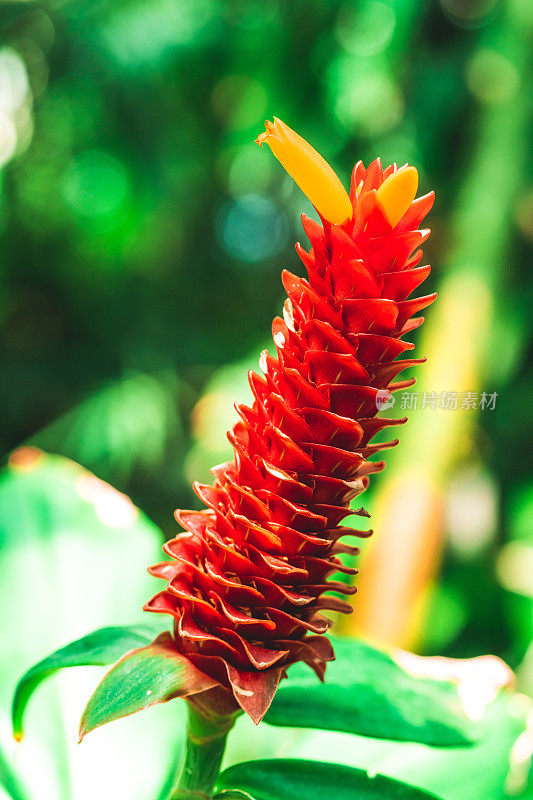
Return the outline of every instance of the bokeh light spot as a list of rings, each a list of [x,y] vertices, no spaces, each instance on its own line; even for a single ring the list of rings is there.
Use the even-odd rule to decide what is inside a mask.
[[[383,51],[389,44],[392,38],[396,22],[396,15],[391,6],[379,0],[371,0],[363,5],[350,2],[344,3],[339,10],[336,23],[335,31],[337,39],[343,48],[350,54],[364,57],[372,56]]]
[[[491,18],[498,0],[440,0],[443,10],[453,23],[459,27],[470,29],[481,27],[487,24]]]
[[[102,30],[102,42],[113,58],[125,67],[135,70],[148,64],[152,66],[155,62],[164,63],[172,58],[177,50],[196,44],[208,31],[210,25],[217,14],[217,4],[212,0],[145,0],[139,3],[116,3],[116,11],[107,21]]]
[[[33,130],[33,126],[31,118],[31,108],[32,98],[26,68],[19,54],[10,48],[0,49],[0,167],[10,160],[17,151],[25,148],[30,141]]]
[[[27,74],[24,64],[18,54],[9,48],[5,48],[0,53],[0,111],[7,113],[17,109],[22,103],[26,96],[29,87]]]
[[[456,555],[463,560],[474,559],[489,547],[496,535],[498,502],[496,484],[489,473],[477,467],[458,471],[449,485],[446,508],[446,521],[450,543]]]
[[[128,197],[130,188],[128,175],[122,163],[106,152],[95,150],[83,152],[71,160],[64,173],[62,185],[64,199],[73,212],[81,218],[96,219],[115,217],[122,210]]]
[[[78,496],[94,506],[95,513],[101,522],[111,528],[126,528],[134,523],[138,515],[138,510],[128,496],[116,490],[108,484],[92,475],[84,472],[76,481],[76,488]]]
[[[497,575],[503,587],[512,592],[533,598],[533,548],[530,544],[519,541],[513,541],[505,544],[500,553],[497,560]]]
[[[472,57],[467,67],[466,76],[467,85],[474,95],[482,102],[492,104],[502,102],[510,98],[517,92],[520,82],[520,78],[517,70],[513,64],[501,54],[491,49],[480,49]]]
[[[17,143],[17,133],[14,121],[8,116],[0,112],[0,165],[4,164],[11,159],[15,152]]]
[[[255,195],[245,195],[226,205],[221,209],[217,222],[217,233],[220,243],[229,256],[244,262],[258,263],[275,255],[284,247],[287,241],[288,231],[287,224],[274,204],[268,200]]]
[[[369,71],[355,76],[347,75],[341,77],[339,84],[335,107],[336,115],[344,125],[360,134],[371,135],[383,133],[390,130],[396,126],[402,118],[404,110],[404,101],[399,87],[385,75],[378,71]]]

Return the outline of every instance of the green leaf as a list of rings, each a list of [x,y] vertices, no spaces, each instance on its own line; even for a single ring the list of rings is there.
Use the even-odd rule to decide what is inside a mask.
[[[162,533],[130,499],[70,460],[24,447],[16,451],[0,474],[0,608],[9,609],[2,622],[2,634],[7,645],[0,649],[0,742],[11,771],[33,800],[50,800],[108,795],[102,776],[111,773],[123,796],[136,800],[157,797],[168,772],[179,758],[185,709],[160,706],[154,713],[110,729],[80,756],[76,735],[80,713],[98,678],[89,669],[63,670],[41,686],[24,713],[25,741],[19,748],[2,739],[2,730],[7,737],[11,730],[11,710],[14,688],[25,670],[59,648],[85,634],[109,626],[144,626],[157,618],[141,611],[144,602],[158,590],[158,582],[146,573],[145,566],[161,559]],[[142,758],[146,764],[140,774],[134,769]],[[161,622],[149,638],[153,639],[163,627]],[[103,674],[105,666],[91,669]]]
[[[452,683],[412,677],[388,655],[358,640],[338,639],[333,640],[337,660],[328,665],[325,684],[321,684],[301,663],[290,668],[288,680],[281,683],[265,719],[270,725],[315,728],[353,733],[369,737],[419,742],[435,746],[457,746],[471,744],[474,739],[475,730],[471,721],[463,711],[457,690]]]
[[[23,717],[26,706],[32,694],[42,681],[59,670],[69,667],[96,665],[104,666],[113,663],[128,651],[150,643],[154,635],[154,627],[148,626],[108,627],[97,630],[59,649],[30,668],[19,681],[14,694],[12,709],[13,735],[18,741],[23,737]]]
[[[341,765],[294,759],[250,761],[232,766],[221,774],[217,782],[217,790],[223,790],[214,796],[220,800],[247,795],[254,800],[329,800],[333,797],[337,800],[407,800],[436,800],[436,795],[429,794],[419,789],[381,775],[370,776],[366,771]]]
[[[191,662],[177,651],[169,633],[163,633],[153,642],[147,646],[133,650],[122,657],[104,677],[91,697],[84,711],[80,725],[80,742],[88,732],[109,722],[127,716],[152,705],[206,690],[214,686],[216,682],[194,667]]]
[[[503,787],[510,782],[509,774],[511,765],[512,785],[516,786],[522,765],[510,754],[518,738],[525,730],[531,704],[524,696],[504,691],[486,708],[483,718],[483,736],[470,747],[444,748],[429,747],[416,743],[399,742],[361,737],[326,731],[307,731],[305,737],[289,736],[289,730],[269,729],[285,736],[275,744],[277,751],[291,758],[320,758],[324,760],[367,770],[372,773],[378,771],[401,782],[413,782],[426,791],[450,800],[502,800],[506,795]],[[262,751],[260,743],[250,758],[257,758]],[[234,759],[234,764],[246,757],[240,750]],[[471,690],[474,695],[478,689],[474,680]]]
[[[520,764],[512,751],[518,738],[527,728],[527,720],[532,708],[529,698],[514,693],[503,692],[486,709],[483,720],[484,736],[470,748],[448,749],[429,749],[414,745],[402,745],[401,756],[391,749],[387,754],[382,748],[366,749],[366,745],[382,745],[386,743],[368,740],[360,740],[361,746],[357,755],[357,765],[379,763],[380,768],[400,780],[409,780],[408,776],[416,775],[417,783],[449,800],[502,800],[506,795],[504,788],[509,781],[510,774],[520,772]]]
[[[5,793],[10,800],[28,800],[28,795],[10,766],[1,749],[0,751],[0,787]]]

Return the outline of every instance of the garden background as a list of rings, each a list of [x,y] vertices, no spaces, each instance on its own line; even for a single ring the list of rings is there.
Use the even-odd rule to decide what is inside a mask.
[[[437,190],[425,263],[433,264],[432,284],[441,294],[417,341],[418,352],[429,357],[413,390],[397,397],[393,416],[409,415],[399,446],[363,498],[377,535],[364,547],[355,614],[336,629],[424,654],[463,657],[496,653],[516,671],[520,691],[533,693],[533,484],[531,478],[531,265],[533,237],[532,83],[533,5],[527,0],[234,0],[55,0],[51,2],[0,2],[0,446],[5,467],[0,480],[0,590],[3,646],[0,655],[0,780],[40,784],[39,798],[148,797],[182,734],[175,703],[115,724],[78,748],[73,745],[77,718],[94,682],[94,670],[53,679],[28,711],[28,741],[17,751],[10,740],[8,708],[16,679],[35,659],[98,625],[137,621],[154,585],[143,569],[159,557],[161,534],[135,510],[140,507],[169,539],[177,530],[172,510],[196,504],[190,481],[208,479],[210,466],[230,457],[225,432],[234,420],[233,401],[247,399],[246,373],[269,342],[270,321],[282,306],[281,267],[298,268],[294,240],[306,244],[299,217],[314,210],[271,155],[253,144],[265,118],[276,114],[314,144],[348,185],[350,168],[359,159],[416,164],[422,191]],[[425,754],[428,778],[418,766],[421,746],[380,744],[358,758],[389,772],[441,792],[447,800],[481,798],[479,780],[493,756],[482,754],[474,781],[469,764],[451,778],[450,762]],[[228,760],[270,751],[297,752],[304,740],[269,728],[259,734],[244,723]],[[319,751],[346,763],[355,737],[315,735]],[[127,496],[118,495],[68,463],[30,448],[71,459]]]

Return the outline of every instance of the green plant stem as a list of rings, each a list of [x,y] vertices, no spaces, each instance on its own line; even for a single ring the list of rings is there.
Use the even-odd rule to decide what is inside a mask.
[[[216,780],[218,776],[226,744],[227,735],[234,723],[235,717],[213,720],[207,718],[198,712],[192,705],[188,704],[188,717],[186,737],[183,761],[177,782],[170,795],[168,800],[210,800]]]

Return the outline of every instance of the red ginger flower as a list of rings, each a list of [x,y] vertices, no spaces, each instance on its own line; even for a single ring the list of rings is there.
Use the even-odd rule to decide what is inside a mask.
[[[395,359],[414,347],[402,338],[423,323],[417,313],[431,303],[436,295],[407,299],[429,274],[430,266],[418,266],[429,230],[417,230],[433,203],[433,192],[416,200],[417,176],[415,168],[392,165],[383,170],[379,158],[366,167],[359,161],[353,171],[349,198],[334,172],[311,147],[277,119],[257,141],[267,143],[318,208],[322,225],[303,215],[303,226],[312,246],[308,253],[297,243],[296,250],[307,271],[308,281],[284,270],[282,278],[287,295],[283,318],[274,318],[273,337],[277,355],[261,354],[262,376],[250,371],[249,380],[254,399],[251,406],[235,405],[241,419],[228,433],[235,459],[213,468],[214,485],[193,485],[206,510],[175,512],[184,531],[163,547],[172,560],[152,566],[149,571],[169,584],[145,606],[146,610],[173,615],[175,649],[203,673],[234,709],[241,706],[257,724],[266,712],[286,667],[299,660],[309,664],[322,681],[326,663],[335,657],[329,640],[322,636],[331,624],[322,611],[351,612],[351,605],[325,592],[355,593],[353,586],[327,579],[334,573],[354,574],[357,570],[344,566],[338,555],[358,553],[357,548],[339,542],[343,536],[369,535],[341,524],[348,515],[368,516],[364,510],[350,511],[350,502],[367,487],[370,474],[380,471],[385,463],[368,459],[399,440],[370,445],[371,438],[385,427],[406,421],[378,418],[376,397],[410,386],[415,380],[394,381],[400,372],[424,359]]]

